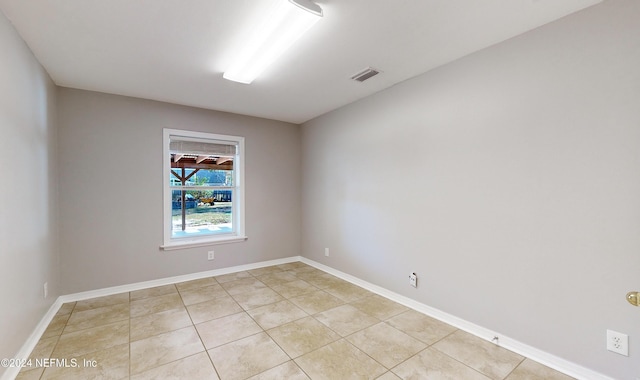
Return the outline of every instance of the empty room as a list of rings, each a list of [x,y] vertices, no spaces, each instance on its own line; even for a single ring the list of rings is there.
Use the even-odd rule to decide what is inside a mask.
[[[0,0],[0,158],[4,164],[0,199],[0,379],[471,379],[640,380],[640,1],[636,0],[47,0]]]

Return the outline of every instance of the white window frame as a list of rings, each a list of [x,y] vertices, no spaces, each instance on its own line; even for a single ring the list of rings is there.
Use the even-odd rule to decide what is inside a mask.
[[[244,137],[217,134],[174,129],[163,128],[163,229],[164,241],[160,249],[169,250],[244,241],[248,238],[245,236],[244,197]],[[232,207],[232,222],[234,227],[231,233],[203,235],[185,238],[172,238],[172,189],[170,185],[171,167],[170,141],[172,136],[194,139],[200,139],[204,141],[212,140],[233,143],[238,147],[234,161],[234,189]]]

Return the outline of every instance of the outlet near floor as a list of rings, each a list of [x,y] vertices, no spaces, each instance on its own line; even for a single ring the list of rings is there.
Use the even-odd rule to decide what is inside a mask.
[[[409,283],[412,287],[417,288],[417,276],[414,272],[409,275]]]
[[[214,255],[214,251],[212,250],[210,251],[208,251],[208,260],[214,260],[215,256]]]
[[[607,330],[607,350],[626,356],[628,356],[628,335],[611,330]]]

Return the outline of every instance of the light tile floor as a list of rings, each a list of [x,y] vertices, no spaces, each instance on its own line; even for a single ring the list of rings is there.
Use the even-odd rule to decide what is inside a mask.
[[[300,262],[296,262],[64,304],[50,324],[32,353],[32,365],[40,358],[52,358],[45,367],[23,369],[17,379],[294,379],[505,379],[509,380],[542,379],[566,380],[570,377],[389,300]]]

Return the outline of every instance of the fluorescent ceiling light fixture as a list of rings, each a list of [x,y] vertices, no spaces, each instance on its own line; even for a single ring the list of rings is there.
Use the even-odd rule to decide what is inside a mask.
[[[323,14],[320,6],[309,0],[280,0],[271,13],[253,32],[250,39],[244,42],[233,63],[223,76],[226,79],[242,83],[249,84],[321,18]]]

